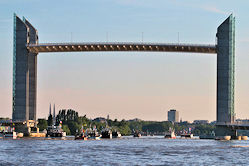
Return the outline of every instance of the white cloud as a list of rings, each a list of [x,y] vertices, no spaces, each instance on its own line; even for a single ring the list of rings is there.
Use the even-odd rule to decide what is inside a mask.
[[[204,9],[206,11],[220,14],[228,15],[231,13],[223,11],[214,6],[205,6],[200,8]]]

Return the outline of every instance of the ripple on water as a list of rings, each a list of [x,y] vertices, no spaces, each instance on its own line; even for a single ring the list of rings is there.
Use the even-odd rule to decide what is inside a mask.
[[[224,142],[211,140],[185,139],[165,139],[162,137],[144,137],[137,139],[130,137],[125,137],[122,139],[83,141],[65,140],[19,140],[0,140],[0,147],[1,151],[0,156],[0,161],[1,165],[245,165],[249,162],[247,160],[249,156],[249,141],[228,141]]]

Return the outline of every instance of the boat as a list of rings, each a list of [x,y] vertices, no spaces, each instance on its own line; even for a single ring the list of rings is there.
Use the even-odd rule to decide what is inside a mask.
[[[17,133],[14,131],[10,132],[0,132],[0,137],[3,138],[9,138],[16,139],[17,137]]]
[[[181,134],[182,139],[183,137],[188,138],[193,138],[193,134],[189,133],[185,134]]]
[[[135,137],[141,137],[141,133],[137,130],[136,130],[133,135]]]
[[[56,126],[56,121],[55,108],[55,104],[54,106],[54,110],[52,118],[52,125],[47,127],[46,137],[66,137],[66,132],[63,131],[62,126],[62,122],[61,120],[58,126]],[[51,110],[50,111],[50,116],[51,114]],[[51,107],[49,108],[51,109]]]
[[[82,134],[75,136],[75,140],[87,140],[88,139],[87,136],[86,137],[84,133],[80,133]]]
[[[98,133],[96,128],[92,130],[91,128],[89,129],[87,129],[86,132],[87,138],[93,140],[100,140],[101,136],[102,135],[98,135],[100,134]]]
[[[9,138],[16,139],[17,137],[17,133],[15,132],[15,128],[10,126],[0,126],[0,130],[1,128],[0,133],[0,137],[3,138]]]
[[[62,126],[48,126],[47,130],[46,137],[65,137],[66,136],[66,132],[63,131],[61,127]]]
[[[101,135],[98,135],[90,133],[87,138],[87,139],[94,140],[100,140],[101,139]]]
[[[79,133],[78,130],[76,131],[75,140],[87,140],[88,136],[87,138],[86,134],[84,130],[84,126],[82,124],[82,128],[81,128]]]
[[[122,134],[121,136],[121,133],[115,130],[116,131],[112,131],[112,137],[115,138],[121,138]]]
[[[112,131],[108,128],[106,128],[102,130],[101,133],[101,138],[105,138],[112,139]]]
[[[176,139],[176,137],[175,133],[173,129],[169,128],[169,133],[168,131],[165,135],[165,138],[172,139]]]

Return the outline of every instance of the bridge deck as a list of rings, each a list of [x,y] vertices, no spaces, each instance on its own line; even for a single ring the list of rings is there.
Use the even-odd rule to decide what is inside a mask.
[[[94,52],[101,51],[132,51],[153,52],[180,52],[201,53],[211,53],[215,54],[217,52],[216,50],[216,46],[214,45],[203,45],[181,44],[177,44],[155,43],[117,43],[103,42],[101,43],[49,43],[31,44],[27,45],[27,49],[31,52],[37,53],[42,52],[77,52],[84,51],[86,52],[90,51]]]

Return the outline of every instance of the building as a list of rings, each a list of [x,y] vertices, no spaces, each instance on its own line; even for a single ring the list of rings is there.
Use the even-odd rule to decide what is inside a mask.
[[[179,122],[179,112],[173,109],[172,108],[169,112],[168,110],[168,121],[175,122]]]
[[[193,123],[196,124],[208,124],[210,122],[207,120],[194,120]]]
[[[127,120],[130,122],[141,122],[143,120],[136,118],[134,119]]]
[[[106,123],[106,119],[102,117],[98,117],[94,119],[93,120],[93,121],[102,123]]]

